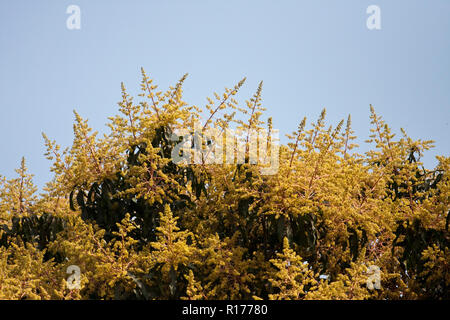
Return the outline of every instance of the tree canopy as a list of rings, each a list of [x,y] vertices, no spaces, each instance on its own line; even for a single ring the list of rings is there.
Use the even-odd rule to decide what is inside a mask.
[[[0,299],[410,299],[449,299],[450,269],[449,233],[450,191],[450,157],[440,156],[434,169],[425,169],[420,159],[432,145],[432,141],[411,139],[402,128],[402,136],[398,138],[370,105],[370,151],[359,154],[350,118],[327,128],[324,109],[316,121],[308,126],[306,118],[300,119],[298,129],[288,136],[290,142],[277,148],[277,171],[263,175],[262,164],[251,161],[251,132],[272,132],[272,119],[263,120],[262,82],[254,95],[242,106],[234,99],[245,80],[208,99],[204,110],[183,101],[182,88],[186,75],[166,91],[160,91],[143,69],[139,101],[135,102],[122,83],[122,95],[117,114],[108,120],[109,132],[100,137],[76,111],[72,146],[64,149],[43,134],[54,177],[39,195],[23,158],[15,179],[0,178]],[[205,162],[203,151],[223,137],[219,134],[215,140],[202,133],[212,130],[223,134],[231,129],[243,131],[244,160]],[[175,152],[183,156],[200,151],[200,162],[174,162],[173,155],[181,140],[173,139],[182,131],[193,137],[200,131],[200,139],[191,139],[187,147]],[[269,138],[259,142],[267,153],[275,142]],[[79,268],[78,278],[68,271],[70,265]],[[238,142],[228,147],[237,156]],[[375,275],[380,286],[369,286]],[[78,286],[73,286],[72,279],[79,279]]]

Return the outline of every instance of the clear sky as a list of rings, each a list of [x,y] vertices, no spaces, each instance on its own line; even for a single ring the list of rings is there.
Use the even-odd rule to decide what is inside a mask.
[[[115,114],[120,96],[120,84],[122,80],[133,95],[139,90],[141,65],[163,90],[173,84],[187,71],[190,75],[185,84],[185,101],[202,107],[214,91],[221,92],[225,86],[231,87],[246,75],[247,82],[238,96],[241,102],[253,95],[260,80],[264,80],[263,103],[281,134],[293,131],[304,115],[311,122],[316,120],[322,108],[327,108],[329,124],[335,124],[350,113],[363,151],[368,149],[363,142],[369,135],[369,104],[373,104],[376,110],[397,133],[402,126],[413,138],[434,139],[437,146],[425,159],[429,167],[436,164],[435,155],[450,155],[449,133],[450,109],[450,0],[339,0],[276,1],[214,0],[125,0],[106,1],[96,0],[0,0],[0,135],[0,174],[12,178],[21,157],[25,156],[36,183],[41,186],[50,179],[49,163],[43,155],[45,150],[41,131],[64,146],[70,145],[72,138],[73,109],[88,118],[92,127],[104,133],[107,117]],[[73,4],[81,8],[81,30],[70,30],[66,27],[67,7]],[[369,30],[366,25],[368,5],[378,5],[381,11],[381,30]]]

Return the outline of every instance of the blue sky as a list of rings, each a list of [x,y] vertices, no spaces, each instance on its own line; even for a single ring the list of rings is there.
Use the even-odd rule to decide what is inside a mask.
[[[369,104],[373,105],[377,111],[397,133],[402,126],[413,138],[434,139],[437,147],[424,159],[429,167],[436,164],[435,155],[449,155],[450,81],[450,0],[399,0],[393,1],[371,0],[243,1],[169,0],[165,1],[35,0],[1,0],[0,5],[0,92],[1,96],[0,139],[0,174],[11,178],[24,155],[39,187],[51,178],[41,132],[56,140],[63,146],[69,146],[72,140],[73,108],[89,120],[91,126],[102,132],[108,117],[115,113],[120,96],[120,82],[124,82],[130,93],[137,94],[139,87],[141,65],[163,90],[173,84],[187,71],[190,75],[185,84],[185,101],[202,107],[214,91],[221,92],[225,86],[231,87],[246,75],[247,81],[237,98],[242,102],[253,94],[260,80],[264,80],[263,105],[282,134],[293,131],[304,115],[311,122],[316,120],[322,108],[327,108],[328,123],[335,124],[350,113],[363,152],[368,149],[363,142],[369,135]],[[81,8],[81,30],[70,30],[66,28],[67,8],[71,3]],[[375,4],[381,8],[381,30],[368,30],[366,7]]]

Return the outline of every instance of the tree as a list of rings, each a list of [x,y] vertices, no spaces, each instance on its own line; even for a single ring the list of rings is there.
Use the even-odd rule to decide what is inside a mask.
[[[142,69],[140,101],[136,103],[122,83],[122,96],[117,114],[109,119],[109,132],[101,136],[75,111],[74,140],[70,147],[63,149],[54,141],[43,135],[54,176],[39,196],[23,159],[15,179],[0,178],[0,298],[7,299],[449,299],[449,267],[450,157],[441,156],[436,168],[427,170],[419,160],[432,145],[432,141],[412,140],[403,129],[399,140],[383,119],[370,107],[372,149],[364,154],[358,154],[350,117],[334,126],[326,126],[326,109],[321,112],[317,121],[308,126],[306,117],[301,120],[297,130],[288,136],[290,142],[279,147],[278,170],[267,175],[263,164],[253,160],[269,155],[276,141],[262,133],[273,132],[272,119],[263,119],[262,82],[242,109],[235,98],[246,79],[207,100],[205,117],[202,110],[183,101],[182,90],[186,75],[166,91],[160,91]],[[372,265],[378,267],[380,288],[366,287]],[[79,267],[79,288],[68,287],[70,266]],[[225,161],[217,146],[219,141],[227,141],[232,161]],[[241,131],[242,137],[226,140],[232,128]],[[175,162],[174,155],[197,161]],[[214,161],[208,161],[211,152],[217,152]],[[179,149],[183,137],[189,141]]]

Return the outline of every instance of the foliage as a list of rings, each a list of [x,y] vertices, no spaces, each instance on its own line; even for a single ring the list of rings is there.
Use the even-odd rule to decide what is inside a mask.
[[[413,140],[402,130],[403,136],[397,140],[386,123],[370,108],[372,150],[358,154],[350,116],[335,127],[325,125],[325,109],[308,129],[305,117],[296,131],[288,135],[289,143],[279,146],[279,170],[273,175],[262,175],[261,166],[250,161],[250,134],[254,131],[273,130],[271,118],[263,122],[262,81],[255,94],[242,108],[235,98],[245,79],[223,93],[207,99],[206,114],[182,100],[182,87],[186,75],[173,87],[161,92],[142,69],[141,102],[135,103],[123,84],[118,114],[108,120],[109,132],[101,137],[89,127],[88,122],[75,112],[74,139],[71,147],[63,149],[43,134],[54,177],[39,196],[23,159],[14,179],[0,178],[0,299],[449,299],[450,267],[449,235],[450,189],[450,157],[440,156],[435,170],[425,169],[420,161],[425,151],[432,147],[432,141]],[[207,163],[203,157],[195,164],[174,162],[171,155],[180,141],[172,137],[183,130],[194,136],[199,129],[203,134],[181,153],[195,157],[194,150],[206,150],[213,141],[206,133],[210,128],[224,134],[231,127],[244,133],[244,163]],[[369,265],[380,268],[380,288],[371,289],[367,287]],[[68,266],[78,266],[80,270],[80,287],[69,286]],[[267,146],[276,143],[268,138]]]

